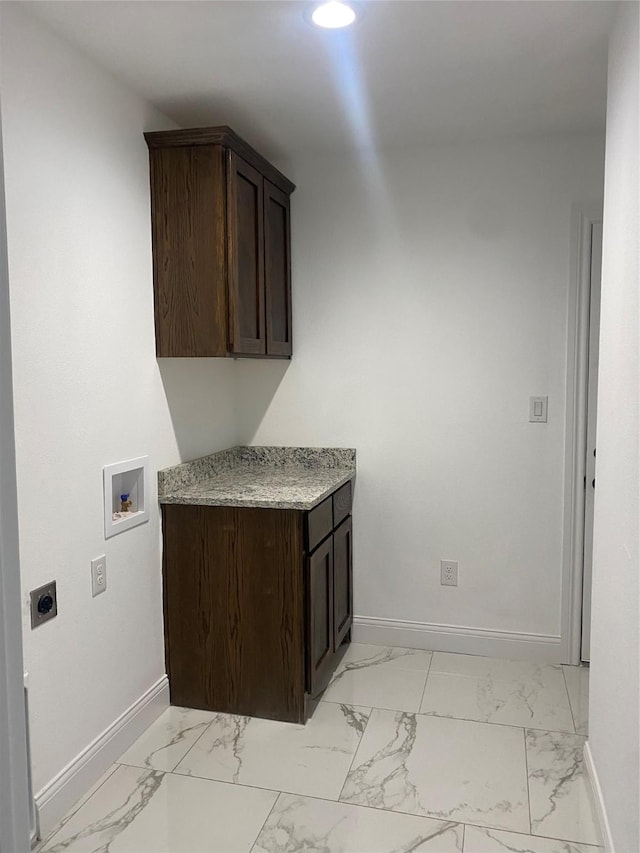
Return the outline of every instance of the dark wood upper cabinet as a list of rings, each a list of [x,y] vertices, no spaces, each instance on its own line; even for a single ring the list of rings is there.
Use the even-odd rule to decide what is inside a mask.
[[[286,358],[291,356],[291,317],[290,197],[295,185],[228,127],[145,133],[150,159],[156,350],[157,357],[249,356]]]

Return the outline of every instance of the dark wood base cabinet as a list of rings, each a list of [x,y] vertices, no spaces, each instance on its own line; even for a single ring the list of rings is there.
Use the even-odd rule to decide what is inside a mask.
[[[335,667],[340,646],[349,641],[352,618],[352,550],[351,485],[350,481],[309,513],[294,510],[178,505],[163,505],[163,566],[166,663],[173,705],[301,723],[306,722],[311,701],[326,688]]]

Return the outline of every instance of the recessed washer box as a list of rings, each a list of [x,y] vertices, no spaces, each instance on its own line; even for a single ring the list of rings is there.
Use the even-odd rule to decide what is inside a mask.
[[[109,538],[133,527],[148,521],[149,517],[149,456],[139,458],[109,465],[103,468],[104,498],[104,520],[105,538]],[[126,512],[122,512],[122,495],[128,495],[131,505]]]

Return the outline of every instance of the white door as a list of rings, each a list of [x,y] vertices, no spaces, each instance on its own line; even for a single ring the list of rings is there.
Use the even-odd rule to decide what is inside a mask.
[[[588,388],[587,397],[587,425],[585,471],[585,505],[583,567],[582,636],[581,649],[581,660],[590,661],[591,594],[592,580],[594,503],[596,480],[596,427],[600,310],[601,269],[602,255],[602,223],[593,223],[591,229],[590,311],[589,320]]]

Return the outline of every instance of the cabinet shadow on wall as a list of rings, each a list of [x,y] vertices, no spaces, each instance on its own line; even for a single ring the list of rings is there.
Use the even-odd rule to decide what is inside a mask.
[[[181,461],[187,461],[234,445],[250,443],[270,406],[290,364],[289,359],[258,362],[248,359],[216,358],[158,358],[157,363],[166,398]]]
[[[291,359],[268,359],[264,360],[238,359],[235,363],[236,416],[238,427],[238,442],[242,444],[251,444],[277,395],[280,386],[291,364]],[[282,440],[275,439],[270,443],[281,444]]]

